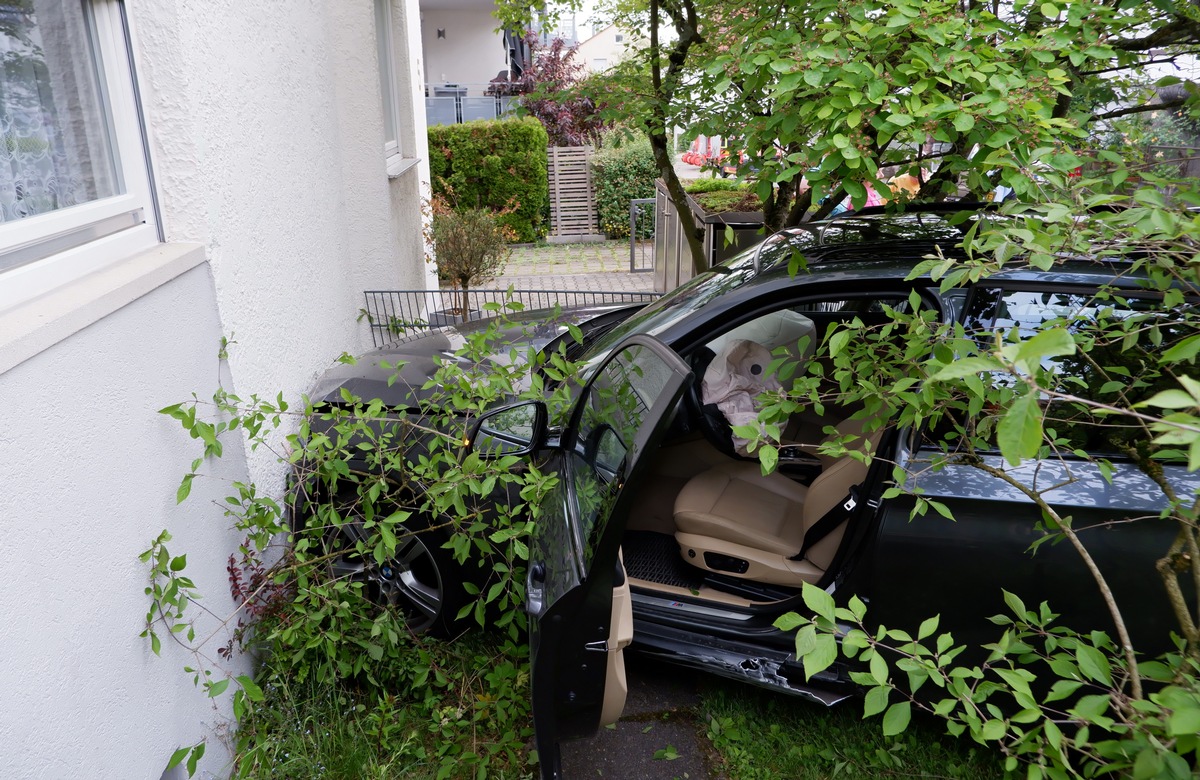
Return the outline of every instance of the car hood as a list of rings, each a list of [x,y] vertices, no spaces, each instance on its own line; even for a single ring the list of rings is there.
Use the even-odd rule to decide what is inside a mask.
[[[325,372],[316,382],[310,397],[313,402],[343,403],[342,389],[362,400],[380,399],[387,406],[394,408],[415,408],[438,392],[436,388],[426,390],[422,387],[436,372],[439,364],[456,361],[465,366],[470,362],[455,355],[473,337],[478,337],[495,327],[494,350],[487,360],[499,365],[525,361],[529,348],[541,350],[568,330],[569,325],[581,326],[603,315],[633,309],[628,306],[611,305],[565,310],[546,309],[510,314],[504,322],[488,319],[424,331],[407,336],[392,344],[361,356],[352,364],[341,364]]]

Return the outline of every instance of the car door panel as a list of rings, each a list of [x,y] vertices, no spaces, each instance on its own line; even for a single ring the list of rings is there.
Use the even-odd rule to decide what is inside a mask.
[[[656,446],[671,412],[675,409],[692,374],[676,353],[652,337],[637,335],[624,340],[609,356],[588,370],[588,377],[551,466],[557,470],[560,480],[540,519],[532,542],[529,575],[533,704],[539,759],[543,778],[560,778],[558,741],[594,734],[603,717],[619,717],[623,660],[620,656],[624,634],[632,635],[628,607],[621,604],[624,575],[619,559],[620,537],[639,475],[642,455]],[[607,685],[610,669],[614,677],[611,689]],[[614,588],[619,605],[614,610]]]
[[[607,648],[608,652],[604,700],[599,725],[603,727],[617,722],[623,711],[628,692],[628,685],[625,669],[624,650],[632,643],[634,630],[630,586],[625,575],[622,561],[618,584],[613,589],[613,597],[610,622],[610,632]]]
[[[885,504],[871,568],[872,613],[885,625],[916,627],[922,619],[940,612],[943,630],[952,630],[960,642],[994,642],[998,631],[985,618],[1007,611],[1000,589],[1016,593],[1030,609],[1047,600],[1053,611],[1063,614],[1064,623],[1082,631],[1099,627],[1112,632],[1112,621],[1092,577],[1077,552],[1066,541],[1029,548],[1043,533],[1041,511],[1017,488],[968,465],[951,465],[938,472],[924,471],[915,483],[925,497],[946,504],[955,519],[951,521],[934,512],[909,520],[913,499],[896,498]],[[1008,472],[1027,486],[1050,490],[1045,495],[1061,516],[1069,518],[1124,609],[1135,644],[1147,652],[1161,651],[1172,624],[1154,562],[1168,549],[1176,531],[1173,522],[1157,518],[1164,502],[1160,488],[1130,464],[1117,462],[1112,482],[1105,481],[1097,465],[1084,461],[1029,461]],[[1189,493],[1200,485],[1200,479],[1170,465],[1165,469],[1178,489]],[[1004,465],[999,455],[984,455],[984,461],[998,468]],[[911,474],[924,470],[919,458],[906,464]]]

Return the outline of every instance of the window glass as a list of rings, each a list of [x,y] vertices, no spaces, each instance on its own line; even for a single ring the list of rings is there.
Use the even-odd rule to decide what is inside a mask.
[[[144,132],[138,107],[123,4],[118,0],[0,0],[0,274],[0,312],[9,310],[150,247],[159,241]]]
[[[583,402],[577,440],[573,455],[573,476],[581,534],[585,549],[585,563],[589,563],[595,546],[601,536],[632,461],[638,456],[637,447],[649,432],[646,427],[657,421],[648,415],[674,379],[674,370],[651,350],[634,344],[625,349],[604,365]]]
[[[1043,360],[1043,368],[1055,370],[1055,391],[1095,403],[1127,407],[1175,384],[1175,380],[1158,369],[1158,355],[1195,331],[1195,325],[1183,326],[1198,316],[1195,306],[1190,304],[1167,310],[1157,299],[1136,296],[1098,295],[1091,291],[1044,290],[1040,291],[981,288],[972,297],[964,325],[986,349],[995,344],[997,338],[1027,340],[1046,328],[1065,327],[1075,335],[1076,341],[1089,347],[1073,355]],[[1053,430],[1070,449],[1079,449],[1098,456],[1116,457],[1126,453],[1129,447],[1148,438],[1143,427],[1119,416],[1105,416],[1090,404],[1046,396],[1042,399],[1046,409],[1046,427]],[[1010,383],[1018,381],[1006,374],[995,381]]]
[[[120,194],[123,190],[112,140],[109,113],[101,86],[93,33],[82,4],[45,0],[14,0],[0,5],[0,149],[0,222],[11,222]]]
[[[392,29],[390,0],[375,0],[375,12],[377,55],[384,127],[385,152],[389,155],[399,154],[396,89],[392,39]]]

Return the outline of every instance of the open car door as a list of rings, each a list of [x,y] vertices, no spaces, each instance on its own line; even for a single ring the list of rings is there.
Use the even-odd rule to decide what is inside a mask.
[[[590,373],[563,434],[556,464],[561,482],[546,502],[533,539],[527,584],[532,666],[532,692],[537,745],[542,778],[561,778],[559,740],[592,736],[606,718],[615,723],[624,704],[625,682],[622,649],[632,638],[632,615],[619,548],[641,457],[656,446],[693,373],[671,349],[650,336],[634,335],[625,340]]]

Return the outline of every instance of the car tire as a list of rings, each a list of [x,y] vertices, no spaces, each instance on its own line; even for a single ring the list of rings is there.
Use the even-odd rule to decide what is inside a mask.
[[[463,584],[467,572],[443,546],[449,538],[447,528],[432,526],[427,519],[413,515],[398,529],[395,556],[379,564],[371,554],[362,555],[355,550],[355,542],[362,537],[361,523],[354,521],[352,513],[341,529],[331,529],[325,547],[331,553],[339,553],[330,558],[329,568],[332,576],[362,583],[365,597],[381,607],[399,611],[412,633],[447,637],[460,633],[465,627],[457,615],[469,598]]]

